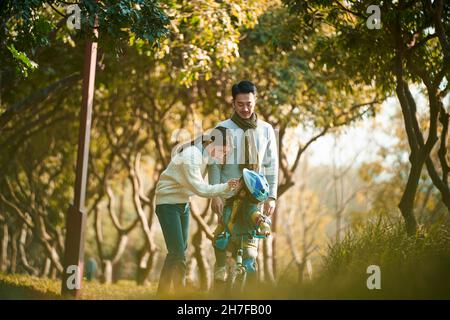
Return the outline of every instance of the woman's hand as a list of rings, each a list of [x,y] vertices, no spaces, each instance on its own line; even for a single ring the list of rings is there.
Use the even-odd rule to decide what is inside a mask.
[[[240,179],[231,179],[227,181],[228,187],[232,190],[237,190],[241,185]]]

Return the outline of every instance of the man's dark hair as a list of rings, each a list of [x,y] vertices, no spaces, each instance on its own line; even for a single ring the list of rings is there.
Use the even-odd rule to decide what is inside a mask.
[[[244,80],[236,84],[235,83],[232,87],[232,95],[234,100],[238,94],[243,93],[253,93],[255,96],[257,92],[256,87],[252,82],[247,80]]]

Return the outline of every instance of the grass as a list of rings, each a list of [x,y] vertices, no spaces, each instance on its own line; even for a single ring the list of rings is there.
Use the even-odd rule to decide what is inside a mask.
[[[61,285],[61,280],[45,279],[27,275],[19,274],[4,274],[0,273],[0,299],[61,299],[60,291]],[[83,280],[82,299],[91,300],[100,300],[104,299],[111,300],[117,300],[128,299],[132,300],[141,299],[155,299],[156,283],[152,283],[144,286],[138,286],[134,281],[122,280],[115,284],[102,284],[96,281],[88,282]]]
[[[347,234],[340,243],[331,244],[323,260],[322,269],[317,278],[302,284],[280,284],[276,287],[267,285],[263,285],[243,295],[226,296],[214,295],[194,290],[189,294],[168,298],[189,299],[311,299],[450,299],[450,226],[443,224],[437,224],[431,227],[420,229],[415,236],[407,236],[401,223],[392,223],[381,221],[367,224]],[[0,299],[60,299],[60,281],[15,274],[11,275],[0,274]],[[120,281],[116,284],[109,285],[84,281],[82,299],[155,299],[156,283],[145,286],[138,286],[132,281]],[[366,268],[371,265],[380,266],[381,276],[381,289],[368,290],[366,283],[369,275]]]
[[[293,289],[292,295],[305,298],[340,299],[450,299],[450,229],[448,225],[438,224],[427,228],[421,227],[415,236],[407,236],[401,223],[390,223],[379,219],[378,222],[366,224],[362,227],[347,234],[341,242],[330,246],[324,258],[322,271],[319,277],[311,282]],[[369,276],[366,269],[371,265],[380,266],[381,284],[381,289],[368,290],[366,282]]]

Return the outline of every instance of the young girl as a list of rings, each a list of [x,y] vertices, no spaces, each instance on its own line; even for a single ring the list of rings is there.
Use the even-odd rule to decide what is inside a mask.
[[[225,183],[214,185],[210,185],[203,180],[206,173],[207,164],[214,160],[218,162],[222,162],[231,148],[232,140],[227,138],[225,128],[217,127],[212,134],[204,135],[181,148],[173,157],[167,168],[161,175],[156,188],[156,211],[162,230],[168,252],[161,272],[157,295],[168,293],[171,283],[178,289],[185,286],[186,254],[189,232],[189,198],[194,194],[204,197],[224,196],[233,192],[240,184],[238,179],[230,179]]]
[[[250,281],[255,281],[257,268],[256,263],[258,243],[257,235],[263,235],[267,236],[270,232],[270,220],[260,212],[260,205],[267,200],[269,193],[269,184],[264,176],[252,170],[243,169],[243,176],[244,184],[240,186],[235,197],[231,198],[232,206],[226,206],[222,216],[222,219],[214,233],[214,247],[216,258],[214,277],[217,286],[226,281],[227,276],[226,261],[226,252],[230,251],[234,253],[242,244],[243,248],[243,264],[246,269]]]

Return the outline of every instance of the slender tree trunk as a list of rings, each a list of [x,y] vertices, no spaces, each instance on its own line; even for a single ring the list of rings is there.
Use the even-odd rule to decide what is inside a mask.
[[[52,279],[56,279],[58,274],[58,268],[54,265],[53,261],[51,265],[50,278]]]
[[[6,272],[8,267],[8,248],[9,238],[8,225],[4,222],[2,225],[2,232],[1,245],[0,250],[1,248],[0,255],[0,272]]]
[[[17,255],[18,251],[17,246],[17,240],[18,236],[17,232],[12,231],[11,252],[11,257],[10,268],[9,272],[12,273],[16,273],[17,263]]]
[[[417,228],[417,224],[416,219],[414,213],[414,203],[419,180],[420,176],[420,171],[418,167],[421,167],[413,161],[411,161],[411,166],[409,174],[407,183],[399,204],[399,208],[404,219],[407,233],[410,235],[414,234]]]
[[[264,264],[264,247],[263,241],[259,241],[258,248],[258,253],[259,253],[257,258],[258,274],[258,278],[261,282],[265,281]]]
[[[47,258],[45,258],[45,263],[44,261],[43,267],[41,273],[41,277],[46,278],[48,278],[50,273],[51,267],[51,259]]]
[[[142,285],[146,283],[148,277],[156,262],[158,249],[153,240],[154,228],[152,228],[154,213],[153,207],[149,205],[149,217],[148,219],[141,201],[141,196],[140,189],[141,185],[140,170],[140,159],[141,155],[139,152],[133,161],[129,161],[127,165],[129,169],[129,178],[132,184],[133,202],[134,207],[139,217],[146,242],[140,253],[137,274],[137,284]]]
[[[194,248],[194,255],[197,261],[198,270],[199,276],[199,283],[201,291],[208,291],[210,287],[211,283],[211,268],[205,256],[204,243],[204,234],[200,226],[193,237],[192,241]]]
[[[272,264],[272,273],[270,277],[270,279],[274,279],[276,278],[277,270],[277,263],[276,265],[277,258],[276,260],[277,254],[277,246],[276,244],[277,240],[277,236],[278,216],[278,212],[276,206],[275,209],[273,213],[271,230],[272,228],[272,235],[268,241],[271,241],[271,246],[272,250],[271,254]]]
[[[188,256],[189,258],[187,263],[186,274],[186,285],[189,287],[194,287],[197,279],[196,278],[196,274],[197,262],[195,258],[195,253],[193,252],[189,255]]]
[[[275,281],[273,266],[274,265],[273,250],[273,235],[271,235],[263,241],[264,264],[264,272],[265,278],[264,276],[265,281],[273,284]]]
[[[102,283],[107,284],[111,284],[112,282],[113,274],[113,270],[112,261],[107,259],[106,259],[102,261]]]
[[[29,274],[34,275],[38,275],[38,270],[31,266],[28,260],[26,253],[26,247],[25,249],[26,244],[27,234],[27,228],[25,224],[24,224],[21,229],[20,233],[19,242],[19,250],[20,260],[23,267]]]
[[[300,263],[296,263],[297,267],[298,274],[298,278],[297,281],[299,285],[303,284],[304,278],[305,262],[303,259]]]
[[[202,291],[208,291],[210,287],[212,282],[211,273],[211,267],[206,257],[205,248],[205,241],[206,237],[204,229],[197,222],[197,229],[192,239],[192,243],[194,248],[193,254],[197,262],[198,272],[199,286]],[[199,215],[201,219],[206,220],[208,215],[210,202],[209,204],[209,200],[205,207]],[[190,208],[191,214],[197,216],[197,212],[199,212],[198,203],[191,201]]]
[[[153,268],[157,259],[158,254],[157,250],[153,250],[153,251],[148,248],[148,246],[145,246],[141,251],[139,255],[139,260],[136,280],[138,285],[145,285],[148,281],[148,279],[149,275]]]
[[[119,201],[119,206],[118,219],[121,225],[125,224],[124,223],[124,214],[125,210],[124,206],[125,202],[125,195],[126,181],[124,178],[122,181],[122,193],[120,194]],[[119,256],[119,258],[117,262],[113,263],[113,272],[112,279],[113,283],[117,283],[121,276],[122,262],[122,261]]]

